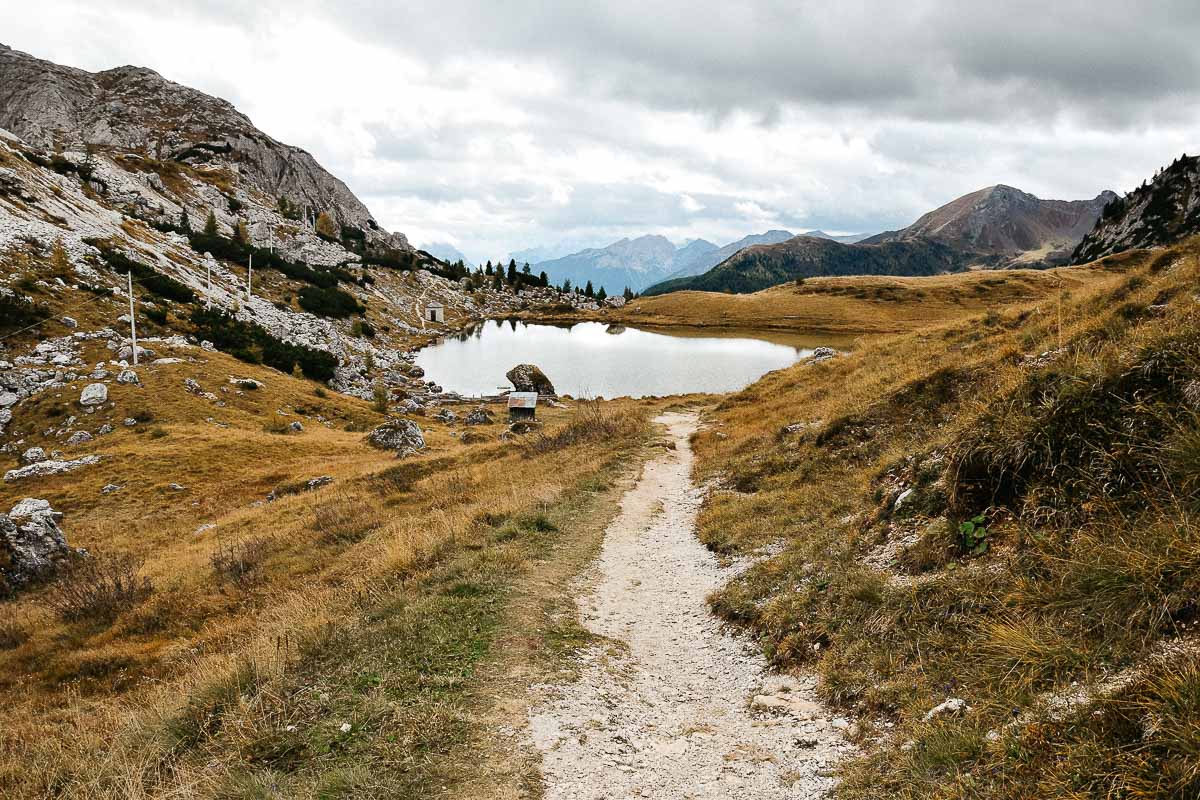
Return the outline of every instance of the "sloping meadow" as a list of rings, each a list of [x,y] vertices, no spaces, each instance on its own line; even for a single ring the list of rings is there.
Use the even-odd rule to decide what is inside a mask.
[[[513,583],[583,519],[613,513],[606,493],[650,435],[649,419],[662,402],[619,402],[542,411],[546,436],[504,441],[500,421],[464,429],[421,417],[427,450],[403,459],[366,445],[364,432],[385,418],[362,401],[334,394],[311,382],[210,352],[203,361],[141,368],[143,387],[114,386],[115,412],[150,421],[118,430],[86,446],[103,450],[103,461],[89,470],[6,489],[6,507],[31,489],[67,513],[63,523],[71,542],[92,553],[84,568],[4,603],[0,623],[0,797],[425,797],[431,787],[453,783],[471,736],[478,666],[491,656]],[[258,388],[225,392],[220,408],[183,387],[185,375],[219,391],[233,369],[256,380]],[[47,419],[63,401],[47,395],[21,409]],[[270,421],[305,419],[302,432]],[[154,414],[133,411],[139,401],[153,406]]]
[[[1200,345],[1197,243],[1112,257],[1090,286],[924,332],[864,343],[850,356],[775,373],[722,404],[696,442],[701,474],[713,487],[701,516],[701,536],[717,551],[743,554],[775,545],[771,555],[711,599],[719,614],[752,628],[778,666],[815,668],[826,700],[859,713],[858,735],[866,755],[843,770],[842,797],[1200,797],[1200,649],[1195,624],[1200,583],[1200,417]],[[966,701],[937,713],[928,713],[950,698]]]

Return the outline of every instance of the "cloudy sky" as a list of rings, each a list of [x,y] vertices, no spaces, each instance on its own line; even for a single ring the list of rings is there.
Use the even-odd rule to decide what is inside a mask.
[[[1180,153],[1200,149],[1200,2],[1065,0],[855,2],[615,0],[500,0],[419,2],[280,0],[39,0],[34,13],[26,1],[0,0],[2,42],[35,55],[90,70],[135,63],[233,102],[268,134],[308,149],[362,198],[386,227],[405,232],[417,244],[448,241],[476,260],[536,246],[575,248],[648,233],[725,242],[771,228],[860,232],[899,227],[958,195],[1000,182],[1043,196],[1070,199],[1130,189]]]

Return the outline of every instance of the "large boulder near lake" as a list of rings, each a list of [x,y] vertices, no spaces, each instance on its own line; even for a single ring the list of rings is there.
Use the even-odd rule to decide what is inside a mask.
[[[82,552],[69,547],[58,523],[63,514],[54,511],[47,500],[26,498],[15,505],[8,514],[0,514],[0,598],[10,596],[27,585],[52,576],[63,561]]]
[[[555,389],[550,380],[540,368],[531,364],[519,364],[506,373],[506,377],[513,385],[516,392],[534,392],[544,396],[553,396],[557,394]]]
[[[424,449],[425,443],[421,429],[410,419],[392,419],[375,428],[367,434],[366,440],[370,445],[379,449],[395,451],[402,456]]]

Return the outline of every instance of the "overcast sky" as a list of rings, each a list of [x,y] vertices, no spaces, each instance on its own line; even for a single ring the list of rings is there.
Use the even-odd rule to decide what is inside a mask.
[[[1003,182],[1045,197],[1075,199],[1130,189],[1181,153],[1200,150],[1200,2],[1127,0],[830,2],[759,0],[735,2],[500,0],[419,2],[274,0],[39,0],[0,0],[0,41],[40,57],[94,71],[128,63],[151,67],[171,79],[226,98],[271,136],[306,148],[359,195],[387,228],[405,232],[415,244],[449,241],[476,260],[538,245],[601,245],[624,236],[660,233],[676,241],[703,236],[719,244],[771,228],[859,232],[899,227],[958,195]]]

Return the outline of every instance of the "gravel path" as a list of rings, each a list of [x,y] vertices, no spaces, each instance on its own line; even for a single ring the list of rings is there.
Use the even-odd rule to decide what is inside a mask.
[[[694,526],[701,495],[690,479],[693,458],[687,438],[698,427],[695,414],[665,414],[656,421],[666,424],[676,448],[647,463],[638,484],[622,498],[621,512],[607,530],[602,552],[594,567],[594,587],[578,601],[585,626],[614,643],[584,652],[578,681],[567,685],[542,687],[542,701],[530,711],[530,734],[541,755],[546,800],[565,798],[820,798],[831,789],[830,766],[851,747],[841,736],[847,721],[833,718],[815,700],[811,683],[769,674],[764,659],[746,641],[728,635],[708,610],[705,597],[731,577],[696,539]]]

